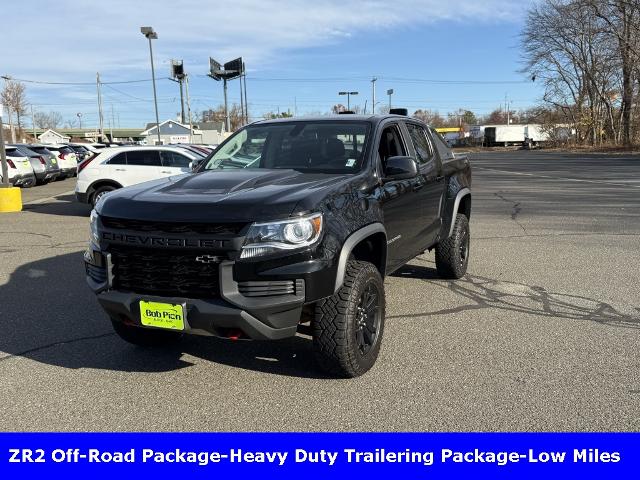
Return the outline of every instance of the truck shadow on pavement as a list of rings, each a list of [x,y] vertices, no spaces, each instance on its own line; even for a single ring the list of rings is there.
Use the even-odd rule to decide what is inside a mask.
[[[54,202],[25,204],[23,210],[48,215],[69,216],[88,217],[91,211],[92,207],[89,205],[77,202],[73,194],[57,195]]]
[[[386,318],[396,319],[448,315],[470,310],[492,309],[509,311],[527,315],[575,320],[590,321],[610,326],[636,329],[640,329],[640,308],[636,306],[615,307],[610,304],[584,296],[548,291],[545,287],[498,280],[476,275],[467,274],[461,279],[454,281],[439,281],[435,269],[426,266],[411,264],[404,267],[392,275],[397,277],[418,279],[435,287],[445,288],[454,293],[458,301],[456,306],[444,309],[392,316]],[[424,261],[418,257],[419,262]]]
[[[113,333],[110,322],[85,282],[82,251],[50,257],[21,266],[12,273],[7,284],[0,286],[0,315],[3,331],[0,337],[0,365],[7,369],[9,363],[19,357],[59,367],[73,369],[101,369],[114,371],[160,373],[193,366],[194,357],[231,367],[279,375],[309,378],[327,378],[314,367],[310,340],[301,336],[274,342],[240,341],[236,342],[210,337],[187,336],[177,345],[169,349],[147,349],[131,345],[123,341]]]
[[[81,251],[55,256],[23,265],[12,273],[7,284],[0,286],[0,314],[3,329],[0,338],[0,366],[5,368],[18,357],[58,367],[72,369],[100,369],[113,371],[159,373],[190,367],[199,359],[235,368],[277,375],[306,378],[325,378],[313,364],[310,339],[298,336],[287,340],[271,342],[234,342],[208,337],[187,336],[180,344],[170,349],[157,350],[139,348],[122,341],[113,333],[110,323],[85,282]],[[393,276],[428,283],[431,288],[444,288],[455,294],[457,306],[440,310],[389,316],[389,320],[448,315],[467,310],[495,309],[512,311],[528,315],[597,322],[604,325],[640,329],[640,309],[630,307],[628,311],[588,297],[551,292],[542,287],[501,281],[470,274],[456,282],[439,280],[434,269],[414,264],[397,271]]]

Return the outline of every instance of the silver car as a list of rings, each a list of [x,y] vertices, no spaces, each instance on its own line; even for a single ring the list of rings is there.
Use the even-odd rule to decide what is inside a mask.
[[[24,144],[15,144],[16,149],[19,153],[28,158],[33,169],[36,179],[36,184],[42,185],[54,180],[60,175],[60,169],[53,154],[44,152],[45,151],[37,152]]]

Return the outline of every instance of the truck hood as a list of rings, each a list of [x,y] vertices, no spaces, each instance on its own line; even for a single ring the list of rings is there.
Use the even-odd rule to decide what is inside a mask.
[[[305,208],[313,208],[315,203],[325,197],[327,192],[349,181],[351,176],[345,175],[305,173],[287,169],[239,169],[211,171],[165,178],[114,191],[103,197],[96,208],[100,215],[119,218],[185,222],[235,222],[277,219],[290,216],[301,200],[305,200]]]

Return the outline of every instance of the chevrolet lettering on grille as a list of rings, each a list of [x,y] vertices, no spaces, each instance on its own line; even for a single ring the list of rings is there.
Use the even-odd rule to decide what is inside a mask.
[[[227,248],[231,245],[229,240],[210,239],[174,238],[145,235],[116,233],[112,232],[102,232],[101,239],[108,242],[141,246],[199,248]]]

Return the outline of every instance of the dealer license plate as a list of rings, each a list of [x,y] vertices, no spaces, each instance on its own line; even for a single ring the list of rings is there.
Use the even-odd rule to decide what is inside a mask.
[[[184,305],[146,301],[142,300],[139,303],[140,309],[141,321],[142,325],[152,327],[174,330],[184,330],[185,320],[185,310]]]

